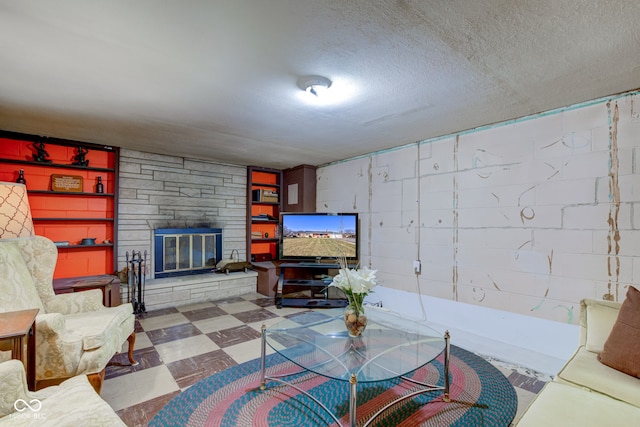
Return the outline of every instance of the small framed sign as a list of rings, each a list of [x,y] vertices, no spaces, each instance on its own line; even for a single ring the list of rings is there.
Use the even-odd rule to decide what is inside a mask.
[[[65,192],[83,192],[83,177],[79,176],[59,175],[53,174],[51,177],[51,187],[52,191]]]

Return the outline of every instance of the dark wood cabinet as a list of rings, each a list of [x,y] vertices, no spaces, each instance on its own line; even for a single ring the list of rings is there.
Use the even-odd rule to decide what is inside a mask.
[[[316,212],[316,167],[311,165],[301,165],[283,171],[283,210],[287,212]]]
[[[335,287],[329,286],[341,267],[337,264],[299,262],[301,263],[283,263],[279,265],[279,277],[275,300],[277,308],[288,307],[327,308],[344,307],[348,305],[348,301],[342,291]]]

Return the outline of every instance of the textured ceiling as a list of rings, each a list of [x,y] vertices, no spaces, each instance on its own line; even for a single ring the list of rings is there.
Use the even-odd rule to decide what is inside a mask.
[[[0,129],[85,141],[151,152],[281,168],[305,164],[321,164],[640,88],[640,7],[637,1],[559,0],[374,1],[370,0],[135,0],[95,1],[87,0],[0,0]],[[295,83],[300,76],[320,74],[334,81],[330,92],[336,102],[310,103]]]

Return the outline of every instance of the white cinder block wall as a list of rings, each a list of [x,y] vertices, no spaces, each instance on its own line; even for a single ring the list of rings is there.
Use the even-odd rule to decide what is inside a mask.
[[[224,257],[230,258],[232,250],[238,249],[241,259],[246,259],[246,197],[247,175],[246,167],[135,151],[122,148],[120,153],[118,223],[118,271],[126,266],[125,254],[140,251],[147,251],[150,258],[152,251],[153,224],[160,224],[164,221],[183,221],[187,224],[208,223],[212,226],[223,228]],[[148,269],[153,270],[152,265],[147,265]]]
[[[361,224],[361,263],[376,269],[384,287],[376,295],[384,305],[421,318],[423,312],[415,296],[419,287],[429,321],[510,343],[560,359],[569,355],[576,345],[579,302],[583,297],[601,298],[606,294],[619,301],[624,300],[627,284],[640,282],[640,95],[634,92],[490,127],[419,143],[319,167],[317,174],[317,211],[359,212]],[[412,270],[415,258],[422,261],[422,273],[417,277]]]

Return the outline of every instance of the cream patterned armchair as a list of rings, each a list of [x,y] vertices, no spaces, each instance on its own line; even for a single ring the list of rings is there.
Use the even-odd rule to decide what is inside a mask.
[[[97,394],[88,381],[86,376],[80,375],[65,381],[58,386],[51,386],[36,392],[30,392],[27,388],[24,368],[20,362],[15,360],[0,362],[0,422],[0,426],[39,426],[74,427],[80,425],[96,427],[127,427],[107,403]]]
[[[131,304],[108,308],[103,305],[101,290],[55,295],[52,286],[53,271],[57,260],[57,249],[51,240],[41,236],[0,240],[0,312],[39,308],[39,313],[36,319],[36,388],[57,384],[68,378],[85,373],[96,391],[100,392],[106,366],[112,356],[121,350],[125,341],[129,341],[128,353],[130,362],[134,365],[133,350],[135,339],[133,310]],[[8,359],[11,353],[4,352],[0,354],[0,361]]]

